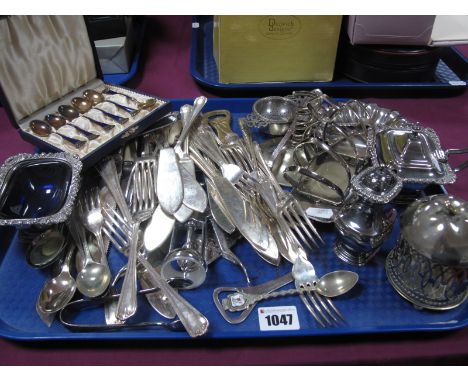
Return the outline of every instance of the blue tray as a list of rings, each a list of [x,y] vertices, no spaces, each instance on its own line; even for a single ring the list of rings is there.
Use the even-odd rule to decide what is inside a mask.
[[[331,249],[335,236],[332,227],[325,225],[317,226],[327,244],[309,255],[319,275],[338,269],[356,270],[360,278],[358,286],[347,295],[334,299],[336,305],[347,319],[348,327],[320,329],[307,311],[298,297],[285,297],[259,303],[257,307],[284,306],[296,306],[301,330],[291,331],[260,332],[256,308],[243,324],[231,325],[224,321],[211,300],[214,288],[221,286],[244,286],[244,279],[238,268],[223,259],[218,260],[210,266],[206,282],[199,289],[180,292],[210,320],[210,328],[205,338],[215,339],[339,335],[426,331],[440,331],[461,328],[468,325],[468,303],[448,312],[433,312],[416,310],[411,304],[402,299],[387,281],[384,266],[385,256],[396,242],[399,228],[397,223],[391,236],[375,259],[365,267],[358,268],[347,265],[338,260]],[[88,340],[157,339],[176,340],[189,338],[185,332],[171,332],[158,329],[143,329],[114,332],[98,332],[84,333],[70,332],[56,321],[48,329],[37,316],[35,309],[36,298],[44,282],[49,276],[48,271],[41,271],[28,266],[25,259],[25,250],[12,229],[3,229],[0,233],[0,250],[2,254],[0,261],[0,336],[20,340]],[[284,262],[278,269],[262,261],[247,243],[241,241],[234,249],[251,274],[254,284],[259,284],[287,273],[291,270],[291,264]],[[205,110],[229,109],[233,116],[233,129],[238,132],[237,119],[251,110],[254,99],[210,99]],[[140,320],[159,320],[160,318],[148,308],[148,304],[141,298],[138,314]],[[122,255],[112,248],[109,259],[114,272],[125,263]],[[82,313],[82,319],[104,322],[104,315],[102,309]],[[175,111],[184,103],[192,103],[192,100],[171,100]],[[442,192],[442,188],[436,187],[434,192]],[[257,135],[256,140],[264,138]],[[8,239],[12,241],[1,244]]]
[[[312,89],[319,88],[330,94],[344,94],[344,90],[348,91],[346,95],[366,92],[372,96],[378,96],[377,91],[382,91],[388,96],[389,92],[407,95],[410,91],[431,90],[434,95],[451,94],[460,92],[467,87],[468,73],[468,60],[455,49],[446,48],[443,57],[439,62],[433,82],[387,82],[363,83],[354,81],[335,73],[335,79],[330,82],[265,82],[234,84],[219,83],[218,70],[213,55],[213,16],[197,16],[193,18],[192,29],[192,39],[190,69],[193,78],[201,85],[214,92],[226,95],[241,92],[250,94],[268,91],[270,95],[274,92],[282,92],[303,89]]]

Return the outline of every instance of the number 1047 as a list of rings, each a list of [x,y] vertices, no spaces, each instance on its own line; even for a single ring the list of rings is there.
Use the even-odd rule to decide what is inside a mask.
[[[291,314],[283,314],[279,315],[273,314],[271,315],[266,315],[265,318],[267,321],[268,326],[291,325],[292,325],[293,319],[293,315]]]

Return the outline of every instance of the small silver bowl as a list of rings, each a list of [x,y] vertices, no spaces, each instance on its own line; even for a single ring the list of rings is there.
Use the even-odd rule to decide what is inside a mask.
[[[263,122],[266,122],[266,128],[261,125],[259,130],[267,134],[277,136],[284,135],[294,118],[297,111],[297,106],[295,102],[287,98],[278,96],[264,97],[256,101],[253,106],[253,113],[257,118]]]

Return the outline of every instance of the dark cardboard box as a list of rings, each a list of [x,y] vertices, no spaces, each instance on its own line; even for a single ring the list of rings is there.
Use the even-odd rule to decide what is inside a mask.
[[[87,24],[89,37],[93,41],[114,38],[126,36],[128,27],[132,20],[132,16],[114,15],[95,15],[91,16],[84,16]]]

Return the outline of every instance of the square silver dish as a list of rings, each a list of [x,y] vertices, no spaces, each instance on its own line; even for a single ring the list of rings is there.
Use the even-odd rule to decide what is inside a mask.
[[[424,128],[418,125],[406,124],[398,127],[391,126],[381,126],[376,128],[375,133],[369,133],[367,142],[368,150],[370,154],[374,165],[379,165],[383,164],[393,167],[397,172],[400,179],[406,183],[427,184],[431,183],[438,184],[448,184],[456,182],[456,174],[447,162],[447,155],[441,147],[440,141],[435,131],[429,128]]]
[[[19,154],[9,158],[0,168],[0,226],[15,226],[19,228],[26,228],[33,225],[46,226],[63,222],[67,220],[72,211],[74,202],[79,189],[80,179],[80,174],[82,167],[81,161],[74,155],[62,152],[61,153]]]

